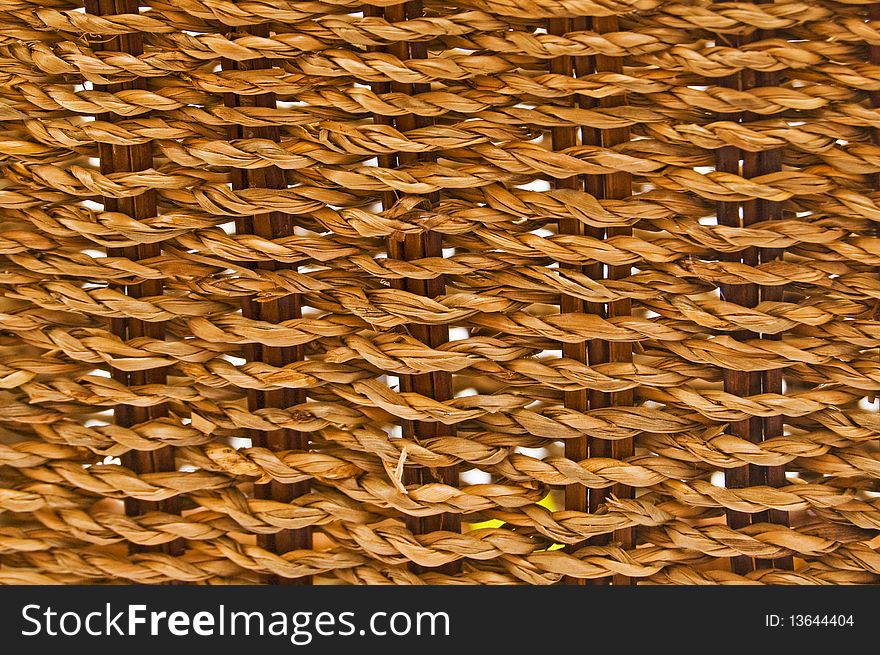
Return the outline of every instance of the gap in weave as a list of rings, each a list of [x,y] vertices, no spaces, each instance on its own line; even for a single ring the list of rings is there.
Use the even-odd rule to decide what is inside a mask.
[[[386,431],[390,439],[402,438],[403,432],[402,425],[398,424],[393,424],[388,427]]]
[[[223,354],[218,357],[232,364],[237,367],[242,366],[246,364],[246,360],[242,357],[237,356],[229,354]]]
[[[380,375],[377,379],[378,382],[385,385],[392,390],[399,391],[400,385],[400,380],[399,376],[389,375]]]
[[[872,399],[869,397],[864,397],[859,400],[858,404],[859,408],[863,410],[868,411],[880,412],[880,399],[876,398]]]
[[[113,409],[106,409],[91,414],[91,418],[87,419],[84,423],[85,427],[104,427],[110,425],[113,420]]]
[[[317,308],[309,306],[304,304],[301,309],[301,315],[303,319],[310,318],[319,318],[325,314]],[[307,271],[306,267],[301,267],[300,271],[301,270],[305,270]]]
[[[252,441],[250,438],[237,436],[229,436],[227,439],[230,446],[236,449],[249,448],[252,446]]]
[[[542,192],[551,190],[551,186],[549,181],[542,179],[537,179],[533,181],[522,185],[518,185],[516,188],[533,191],[540,191]]]
[[[548,455],[549,451],[548,447],[541,447],[535,448],[519,446],[515,446],[514,450],[516,453],[537,459],[542,459]],[[561,442],[553,442],[557,444]]]
[[[460,479],[463,484],[470,485],[490,484],[492,481],[492,475],[489,473],[478,468],[473,468],[460,473]]]

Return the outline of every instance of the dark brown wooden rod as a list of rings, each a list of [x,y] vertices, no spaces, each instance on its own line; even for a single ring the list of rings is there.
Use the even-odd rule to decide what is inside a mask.
[[[387,239],[388,255],[392,259],[409,260],[443,256],[442,239],[439,233],[428,231],[423,233]],[[440,401],[451,400],[454,396],[451,373],[441,371],[417,375],[400,376],[400,391],[413,392]],[[439,482],[454,486],[458,484],[458,468],[454,466],[433,469],[417,466],[406,466],[403,476],[403,483],[420,485]],[[459,514],[444,513],[426,517],[406,517],[407,526],[415,535],[441,531],[461,532],[461,522]],[[421,0],[385,7],[364,6],[366,16],[381,16],[391,23],[423,17],[424,11]],[[419,441],[439,436],[452,436],[455,429],[438,422],[401,421],[402,432],[405,437]],[[394,288],[429,297],[436,297],[446,293],[446,284],[443,275],[427,280],[404,279],[391,281]],[[407,328],[409,334],[431,348],[437,348],[449,341],[448,326],[411,324]],[[417,163],[435,161],[433,153],[393,153],[379,156],[378,166],[392,169]],[[396,42],[385,47],[384,51],[404,61],[411,59],[428,59],[427,43],[421,42]],[[432,125],[433,119],[407,114],[393,117],[373,116],[376,123],[390,125],[403,132]],[[391,92],[409,95],[424,93],[430,90],[427,84],[393,82],[387,83],[373,83],[373,90],[378,94]],[[383,209],[391,208],[399,199],[395,193],[385,192],[382,199]],[[431,570],[453,575],[461,567],[457,561]],[[429,209],[439,201],[437,194],[428,194],[423,199],[422,208]],[[410,568],[419,573],[424,568],[413,564]]]
[[[99,144],[100,171],[104,174],[141,171],[152,167],[152,147],[150,142],[131,146]],[[175,471],[174,451],[170,446],[151,451],[130,451],[122,456],[122,464],[138,473]],[[105,211],[125,213],[136,220],[149,218],[158,214],[155,191],[149,190],[134,197],[104,199]],[[123,340],[145,337],[162,340],[166,337],[164,323],[125,318],[111,319],[111,331]],[[151,407],[119,406],[114,409],[114,419],[118,425],[129,427],[167,415],[167,406],[162,404]],[[139,55],[143,53],[143,40],[141,34],[135,32],[92,43],[94,49]],[[102,16],[139,13],[138,4],[132,0],[85,0],[85,10],[89,13]],[[164,368],[128,372],[113,368],[111,372],[114,379],[128,386],[165,383],[166,373]],[[155,502],[126,498],[125,503],[126,514],[139,515],[151,511],[179,513],[179,502],[177,498]],[[107,254],[111,257],[122,257],[135,261],[158,257],[161,245],[152,243],[120,248],[109,248]],[[134,298],[158,296],[163,293],[163,280],[147,280],[142,283],[123,287],[124,294]],[[134,89],[147,89],[144,78],[135,78],[129,82],[94,87],[109,92]],[[176,540],[155,548],[130,544],[131,552],[159,550],[172,554],[182,553],[183,544]],[[114,120],[112,113],[96,116],[98,120]]]
[[[743,152],[743,177],[752,178],[782,170],[782,149],[773,149],[759,152]],[[765,221],[782,219],[782,203],[757,199],[744,203],[742,221],[744,227]],[[782,466],[765,467],[749,465],[749,486],[767,485],[779,488],[785,484],[785,472]],[[752,440],[763,441],[782,436],[784,429],[783,421],[781,416],[752,419],[757,432],[753,431]],[[743,74],[743,89],[778,86],[782,80],[779,72],[761,72],[746,70]],[[758,393],[783,393],[781,368],[754,374],[758,379]],[[779,302],[783,300],[784,288],[780,286],[768,286],[758,285],[757,292],[759,302]],[[751,516],[751,523],[768,521],[784,525],[789,525],[788,513],[780,510],[771,510]],[[756,253],[748,252],[748,262],[756,260],[761,264],[782,257],[782,251],[778,249],[759,248]],[[778,568],[793,569],[793,562],[791,556],[769,560],[755,559],[756,567],[774,566]],[[750,39],[756,41],[774,38],[773,32],[768,30],[757,30]],[[758,116],[746,112],[744,121],[759,120]],[[782,335],[765,335],[761,337],[770,340],[780,340]]]
[[[581,189],[600,199],[622,199],[632,194],[631,176],[625,172],[604,175],[574,176],[554,181],[556,188]],[[595,339],[581,343],[563,344],[563,356],[593,365],[601,363],[632,361],[632,346],[627,343],[612,343]],[[633,456],[634,446],[631,439],[610,442],[600,438],[566,439],[564,452],[567,458],[577,461],[590,457],[609,457],[623,459]],[[594,72],[623,72],[620,58],[598,55],[594,57],[558,57],[551,60],[551,73],[582,77]],[[580,485],[569,485],[565,492],[565,507],[569,510],[596,512],[610,494],[623,498],[632,497],[632,489],[621,485],[615,485],[609,489],[585,489]],[[564,393],[564,403],[567,408],[583,411],[594,408],[633,405],[634,398],[631,391],[610,393],[577,391]],[[604,317],[631,315],[631,303],[627,299],[603,304],[586,302],[563,294],[559,310],[564,313],[588,312]],[[548,32],[555,35],[584,30],[589,26],[597,33],[618,31],[617,18],[570,18],[556,18],[548,20]],[[558,229],[561,234],[587,235],[599,239],[620,235],[631,235],[631,228],[599,228],[588,226],[574,219],[559,219]],[[630,137],[628,128],[602,130],[583,128],[580,135],[582,144],[609,147],[628,141]],[[631,274],[631,266],[606,266],[596,262],[583,265],[561,264],[564,268],[573,268],[595,279],[623,279]],[[573,126],[551,128],[553,150],[563,150],[578,144],[578,129]],[[578,99],[579,107],[616,107],[626,102],[622,96],[613,96],[596,101]],[[626,549],[635,545],[632,529],[616,530],[610,538]],[[629,584],[630,580],[623,576],[613,576],[614,584]],[[609,536],[605,535],[589,541],[595,544],[609,543]],[[598,579],[593,584],[606,584],[609,579]],[[583,544],[574,544],[568,550],[575,550]]]
[[[725,368],[722,372],[723,387],[726,392],[742,397],[758,393],[760,388],[760,375]],[[721,299],[746,307],[754,307],[758,301],[757,287],[753,285],[738,285],[720,284]],[[741,174],[741,153],[738,147],[724,146],[715,151],[716,171]],[[739,202],[718,202],[716,208],[718,225],[734,227],[742,227],[741,206]],[[749,472],[748,465],[725,470],[725,486],[732,488],[749,487]],[[728,429],[731,435],[751,441],[756,438],[758,431],[752,421],[742,420],[729,423]],[[756,252],[752,249],[746,252],[720,253],[719,260],[732,262],[757,263]],[[729,509],[726,513],[727,523],[731,528],[740,529],[750,525],[750,515]],[[745,573],[753,569],[752,559],[743,555],[731,559],[731,569],[738,573]],[[743,83],[741,72],[718,80],[718,85],[741,91]],[[720,42],[735,48],[741,45],[740,37],[733,35],[719,35]],[[742,114],[719,114],[719,120],[742,122]],[[755,335],[742,331],[732,333],[733,338],[746,339]]]
[[[302,317],[301,295],[292,294],[276,300],[258,303],[254,298],[246,298],[242,303],[242,315],[246,318],[275,323]],[[253,234],[270,240],[294,235],[295,221],[290,214],[278,211],[235,219],[236,233]],[[283,189],[287,187],[286,174],[279,167],[270,166],[256,169],[231,169],[232,189],[239,190],[252,188]],[[309,450],[308,434],[288,429],[280,429],[268,432],[255,430],[247,432],[254,445],[276,451]],[[283,530],[274,534],[257,536],[259,545],[269,551],[280,554],[296,550],[312,548],[312,530],[306,527],[294,530]],[[306,402],[304,389],[284,389],[266,391],[247,390],[248,407],[252,411],[265,408],[288,408]],[[243,355],[248,362],[261,362],[280,367],[304,359],[304,349],[300,346],[278,347],[246,344]],[[273,481],[255,486],[255,496],[260,499],[289,502],[309,492],[310,484],[306,481],[290,484]],[[227,136],[228,140],[255,139],[281,140],[281,132],[278,126],[258,126],[228,125]],[[275,93],[253,95],[224,94],[224,104],[229,107],[256,107],[272,109],[276,107]],[[223,71],[263,70],[271,67],[271,61],[261,58],[240,62],[223,59],[222,64]],[[308,577],[292,579],[269,576],[267,581],[274,584],[309,584],[313,581]],[[254,267],[261,270],[276,270],[295,268],[291,263],[259,262]],[[268,24],[247,26],[246,31],[256,36],[269,37]]]
[[[782,153],[780,149],[757,152],[742,151],[736,147],[726,146],[716,150],[716,170],[751,178],[782,170]],[[718,224],[733,227],[748,227],[762,221],[777,220],[782,217],[782,203],[758,199],[746,202],[718,202],[717,207]],[[782,394],[782,372],[778,370],[760,372],[740,371],[725,369],[723,373],[724,391],[742,397],[766,393]],[[785,473],[783,467],[766,467],[748,465],[725,471],[725,484],[732,488],[769,485],[778,487],[785,484]],[[782,301],[783,288],[748,284],[733,285],[721,284],[721,295],[724,300],[745,307],[754,307],[764,301]],[[756,443],[783,435],[782,417],[755,418],[732,422],[728,429],[732,435]],[[719,81],[721,86],[741,90],[780,85],[781,77],[777,72],[764,73],[747,69]],[[753,523],[768,521],[788,525],[788,513],[775,510],[752,515],[731,510],[727,512],[727,524],[734,529],[741,529]],[[754,266],[782,257],[780,250],[751,247],[739,252],[721,254],[719,259]],[[790,557],[779,558],[768,562],[741,556],[731,559],[731,569],[743,575],[758,566],[772,566],[790,569],[794,565]],[[758,30],[746,36],[719,35],[719,42],[732,47],[740,47],[747,43],[772,38],[772,31]],[[742,112],[718,117],[723,120],[746,122],[761,119],[754,114]],[[754,339],[760,336],[750,331],[736,331],[731,335],[738,340]],[[766,339],[778,339],[779,335],[762,335]]]

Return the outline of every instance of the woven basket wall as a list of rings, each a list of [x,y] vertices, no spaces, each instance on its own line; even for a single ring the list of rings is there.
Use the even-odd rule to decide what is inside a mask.
[[[880,3],[784,0],[758,4],[701,0],[314,0],[159,0],[142,6],[127,0],[0,0],[0,583],[783,584],[871,583],[880,580],[880,418],[880,304]]]

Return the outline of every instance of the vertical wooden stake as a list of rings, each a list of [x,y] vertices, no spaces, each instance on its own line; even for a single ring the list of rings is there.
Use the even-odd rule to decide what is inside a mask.
[[[117,172],[138,172],[152,167],[152,147],[150,142],[131,146],[99,144],[100,171],[105,174]],[[138,473],[175,471],[174,451],[171,446],[152,451],[130,451],[122,456],[123,465]],[[105,210],[127,214],[137,220],[157,215],[155,191],[148,190],[134,197],[104,199]],[[123,341],[144,336],[160,340],[165,338],[164,324],[160,322],[147,322],[135,319],[120,318],[111,320],[111,331]],[[167,407],[163,404],[150,407],[118,406],[114,411],[116,424],[129,427],[167,415]],[[101,16],[139,13],[138,4],[133,0],[85,0],[85,10],[91,14]],[[105,41],[97,41],[91,45],[95,49],[139,55],[143,53],[143,39],[137,32],[117,36]],[[165,383],[166,375],[164,368],[155,368],[147,371],[126,372],[118,369],[111,370],[114,379],[128,386]],[[151,511],[179,513],[179,502],[177,498],[156,502],[126,498],[125,503],[127,515],[138,515]],[[108,248],[107,256],[127,258],[134,261],[156,257],[161,253],[159,244],[152,243],[120,248]],[[123,292],[134,298],[156,296],[163,294],[163,282],[159,280],[148,280],[140,284],[126,286]],[[95,88],[110,92],[132,89],[147,89],[144,78],[136,78],[129,82]],[[183,543],[176,539],[157,548],[172,555],[183,551]],[[135,552],[158,549],[131,544],[130,551]],[[110,114],[95,117],[100,120],[114,120]]]
[[[276,300],[258,303],[253,297],[242,302],[242,315],[246,318],[275,323],[301,317],[301,298],[299,294],[292,294]],[[295,222],[288,213],[272,212],[235,220],[236,233],[257,235],[268,239],[276,239],[294,235]],[[236,190],[253,188],[274,189],[287,189],[287,179],[283,170],[274,165],[262,168],[232,171],[232,187]],[[309,450],[308,434],[288,429],[280,429],[268,432],[255,430],[249,432],[253,445],[276,451]],[[273,534],[257,536],[259,545],[267,550],[281,554],[295,550],[311,548],[312,538],[311,527],[283,530]],[[266,408],[286,408],[304,403],[306,398],[304,390],[284,388],[270,391],[249,390],[247,394],[249,411]],[[243,350],[247,362],[262,362],[278,367],[304,359],[303,346],[274,347],[248,343]],[[255,486],[255,497],[289,503],[310,490],[308,481],[290,484],[273,481]],[[267,139],[277,142],[281,141],[281,131],[277,126],[255,127],[231,125],[226,129],[229,140],[250,139]],[[275,93],[253,95],[226,94],[224,100],[227,107],[251,107],[276,108]],[[239,62],[223,59],[222,70],[233,71],[263,70],[271,67],[270,61],[262,58]],[[291,579],[268,575],[267,581],[272,584],[311,584],[311,577]],[[289,263],[260,262],[254,267],[261,270],[277,270],[293,268]],[[263,37],[270,36],[268,24],[247,26],[247,33]]]
[[[626,172],[605,175],[574,176],[556,181],[556,188],[583,189],[598,199],[622,199],[631,195],[631,176]],[[632,361],[632,346],[627,343],[611,343],[601,340],[563,345],[563,356],[594,365],[599,363]],[[566,439],[565,456],[577,462],[588,457],[609,457],[624,459],[633,456],[634,446],[631,439],[610,442],[594,438]],[[593,58],[560,56],[551,61],[551,72],[557,74],[583,76],[593,72],[622,72],[622,63],[619,58],[597,55]],[[596,512],[611,492],[621,498],[631,497],[633,489],[617,484],[610,489],[591,489],[587,492],[579,485],[570,485],[565,492],[566,510]],[[591,408],[632,405],[635,397],[631,391],[609,393],[564,392],[564,403],[567,408],[583,411]],[[631,314],[631,301],[621,300],[605,304],[585,303],[579,299],[563,295],[560,309],[563,313],[588,312],[604,317],[622,316]],[[598,239],[619,235],[631,235],[631,228],[591,228],[574,219],[559,219],[560,234],[588,235]],[[630,139],[629,128],[601,130],[584,128],[581,137],[583,144],[612,147]],[[631,274],[630,266],[610,266],[594,263],[586,266],[563,264],[565,268],[575,268],[595,279],[623,279]],[[562,150],[577,145],[577,132],[575,127],[561,127],[551,129],[553,150]],[[548,21],[548,33],[561,36],[573,29],[586,30],[587,18],[570,19],[556,18]],[[591,19],[593,30],[600,33],[618,31],[617,17],[595,18]],[[625,103],[625,97],[613,96],[594,102],[578,100],[579,106],[615,107]],[[634,536],[631,528],[613,532],[612,539],[626,549],[634,547]],[[629,584],[630,580],[624,576],[613,576],[613,584]],[[608,543],[608,536],[592,539],[591,543]],[[593,584],[604,584],[608,579],[598,579]]]
[[[740,151],[737,147],[725,146],[716,151],[716,169],[750,178],[781,170],[782,154],[780,149],[755,153]],[[781,219],[782,213],[781,203],[756,199],[745,203],[719,202],[717,208],[719,226],[747,227],[761,221]],[[764,393],[782,393],[782,372],[777,370],[761,372],[723,370],[724,389],[729,393],[742,397]],[[777,487],[786,484],[783,467],[764,467],[749,465],[727,470],[725,475],[726,485],[732,488],[768,485]],[[762,301],[778,301],[782,299],[782,287],[766,287],[754,284],[731,285],[721,284],[721,293],[724,300],[745,307],[755,307]],[[730,423],[730,434],[756,443],[782,435],[784,426],[781,417],[755,418]],[[723,86],[740,90],[779,85],[780,74],[745,70],[720,81]],[[775,510],[753,516],[735,511],[727,511],[727,521],[730,528],[739,529],[758,522],[768,521],[788,525],[787,513]],[[722,254],[721,259],[754,266],[781,257],[781,251],[774,249],[760,249],[752,247],[738,253]],[[773,37],[771,32],[759,30],[747,37],[719,36],[720,41],[732,47],[740,47],[745,43]],[[731,567],[734,572],[744,575],[762,563],[746,556],[732,557]],[[727,120],[745,122],[757,118],[748,112],[719,117]],[[772,561],[773,566],[792,569],[792,558],[780,558]],[[750,331],[736,331],[731,335],[739,341],[757,337]],[[779,339],[773,335],[763,335],[767,339]]]
[[[442,257],[442,238],[439,233],[427,231],[423,233],[388,239],[388,256],[395,259],[412,260],[428,257]],[[400,390],[406,392],[413,392],[440,401],[453,399],[452,375],[448,372],[438,371],[430,373],[400,377]],[[406,467],[402,483],[420,485],[439,482],[455,487],[458,482],[458,468],[454,466],[431,469],[424,467]],[[461,518],[458,514],[445,513],[426,517],[406,517],[407,528],[415,534],[424,534],[441,530],[455,532],[461,532]],[[391,5],[383,9],[367,5],[363,12],[368,16],[382,16],[391,23],[420,18],[424,12],[421,0],[413,0],[404,4]],[[453,436],[453,427],[436,422],[402,421],[403,436],[419,441],[439,436]],[[442,275],[428,280],[405,279],[391,281],[394,288],[429,297],[436,297],[445,293],[445,280]],[[439,347],[450,339],[446,325],[425,325],[411,324],[408,328],[409,334],[431,348]],[[395,42],[383,49],[403,61],[410,59],[427,59],[428,53],[426,44],[422,42]],[[386,168],[395,168],[437,159],[433,154],[399,153],[379,156],[379,165]],[[432,125],[432,119],[406,114],[392,118],[375,116],[374,120],[380,124],[392,125],[402,132]],[[373,90],[378,94],[390,92],[414,95],[430,91],[428,84],[391,83],[373,83]],[[454,575],[461,567],[457,561],[431,570]],[[395,192],[383,193],[383,206],[387,209],[393,206],[397,199]],[[424,200],[424,206],[428,208],[439,202],[439,194],[428,194]],[[424,571],[423,567],[411,563],[410,568],[416,572]]]

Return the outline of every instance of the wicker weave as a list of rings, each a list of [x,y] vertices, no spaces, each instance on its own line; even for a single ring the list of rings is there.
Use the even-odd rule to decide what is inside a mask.
[[[880,421],[878,417],[880,260],[880,3],[786,0],[758,4],[701,0],[373,0],[179,0],[141,5],[127,0],[0,0],[0,582],[4,583],[705,584],[834,584],[880,582]]]

